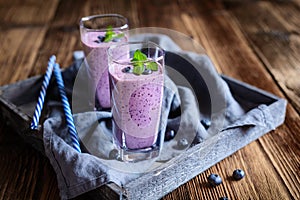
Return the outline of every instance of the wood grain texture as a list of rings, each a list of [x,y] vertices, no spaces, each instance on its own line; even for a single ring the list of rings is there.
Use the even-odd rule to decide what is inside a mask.
[[[255,17],[259,20],[250,20],[255,16],[251,13],[246,16],[243,11],[245,6],[237,6],[231,11],[235,15],[240,27],[246,34],[247,38],[253,47],[255,52],[270,72],[276,82],[280,85],[280,89],[285,93],[296,111],[290,106],[287,111],[287,115],[286,124],[280,129],[276,131],[275,135],[271,137],[268,135],[260,139],[260,141],[274,165],[276,169],[288,187],[294,199],[300,199],[299,190],[299,182],[293,172],[298,172],[300,168],[299,154],[300,155],[299,141],[297,136],[299,132],[299,126],[294,120],[298,121],[300,120],[295,111],[299,112],[299,96],[300,82],[294,77],[299,77],[300,73],[299,46],[299,27],[296,21],[300,19],[294,16],[300,16],[300,10],[295,8],[293,3],[290,2],[282,6],[268,2],[260,2],[247,7],[248,9],[257,11]],[[279,155],[283,155],[290,158],[286,160],[281,160]],[[287,17],[292,20],[286,21]],[[287,170],[286,174],[283,169]]]
[[[12,0],[8,1],[4,0],[0,0],[0,22],[1,26],[33,26],[44,25],[51,20],[55,13],[59,0],[46,1],[22,0]]]
[[[0,122],[0,128],[1,132],[6,134],[1,134],[0,143],[0,173],[2,177],[0,181],[0,199],[46,199],[50,198],[55,199],[59,198],[57,190],[54,193],[52,188],[57,188],[57,183],[55,177],[55,175],[47,159],[30,146],[23,141],[15,132],[2,122]],[[43,196],[48,198],[42,198]]]
[[[206,27],[202,32],[208,32],[204,38],[209,38],[208,44],[215,41],[209,48],[218,50],[212,52],[216,55],[211,56],[216,57],[216,61],[221,67],[223,73],[228,74],[251,84],[272,92],[278,95],[283,96],[272,80],[273,74],[268,75],[264,68],[264,63],[260,63],[260,60],[251,52],[250,45],[247,45],[247,41],[242,32],[239,32],[239,28],[235,27],[236,25],[233,20],[235,17],[224,11],[217,10],[215,15],[204,16],[210,18],[203,22],[209,22],[214,25],[204,24],[200,27]],[[291,171],[299,169],[299,153],[294,154],[290,152],[297,151],[297,153],[299,148],[298,141],[287,141],[291,137],[297,138],[299,128],[294,125],[288,125],[289,127],[293,127],[291,131],[285,131],[286,127],[282,127],[273,133],[268,134],[260,139],[259,141],[266,151],[273,153],[271,158],[273,162],[277,155],[284,152],[285,156],[290,158],[286,160],[277,160],[274,165],[279,165],[282,167],[288,166],[292,167]],[[292,178],[287,174],[284,179],[288,182],[289,187],[289,191],[293,194],[293,198],[297,199],[299,196],[297,185],[299,185],[299,181],[291,180]],[[298,116],[292,108],[288,108],[286,123],[292,122],[295,116],[299,120]],[[219,32],[229,33],[232,40],[228,41],[228,38],[220,37],[212,37],[214,33],[221,33]],[[287,144],[292,145],[288,150],[286,148],[283,152],[279,146],[288,146]],[[270,142],[267,145],[263,142],[271,140],[271,137],[274,142]],[[225,50],[220,44],[224,44],[229,49]],[[280,169],[276,167],[278,173],[282,173]],[[239,66],[235,62],[244,63]],[[276,134],[276,139],[274,140],[274,136],[270,134]],[[297,161],[290,163],[289,159]],[[218,29],[217,30],[213,29],[215,25]],[[251,74],[247,69],[251,69]],[[226,66],[231,66],[230,68],[226,68]],[[241,19],[238,15],[236,18]],[[255,10],[254,8],[249,10]],[[233,28],[229,27],[233,25]],[[242,59],[239,62],[238,59]],[[279,151],[275,151],[276,148]],[[268,153],[267,156],[271,156]],[[240,73],[247,72],[244,74]]]
[[[300,83],[297,79],[300,75],[300,61],[299,57],[300,47],[300,19],[296,16],[300,16],[300,10],[292,1],[283,5],[269,2],[257,2],[247,6],[247,10],[256,10],[256,13],[244,12],[246,5],[237,5],[230,10],[236,17],[237,21],[246,35],[255,52],[265,65],[281,88],[295,107],[299,114],[300,110]],[[255,17],[258,20],[251,20]]]
[[[285,124],[212,167],[164,197],[163,199],[217,199],[222,196],[226,196],[232,199],[300,199],[300,134],[300,84],[299,80],[300,70],[300,17],[300,1],[233,1],[229,0],[219,1],[200,1],[194,0],[160,1],[156,0],[148,1],[135,1],[117,0],[112,3],[108,1],[91,1],[68,0],[40,1],[0,0],[0,85],[7,84],[26,79],[31,76],[44,73],[49,56],[53,54],[57,55],[59,63],[65,68],[72,63],[72,52],[81,48],[78,29],[78,24],[81,17],[87,15],[109,13],[119,13],[129,18],[131,28],[152,26],[168,28],[179,31],[192,37],[203,45],[219,72],[251,84],[285,98],[289,100]],[[4,122],[0,120],[0,199],[59,199],[56,177],[50,164],[45,158],[28,145]],[[208,186],[206,178],[211,173],[218,173],[223,179],[223,184],[214,188]],[[231,174],[235,168],[243,168],[246,172],[246,177],[240,181],[232,181]],[[75,199],[87,199],[88,195],[83,195]]]
[[[0,49],[0,55],[1,53],[0,62],[1,66],[0,71],[1,76],[0,83],[1,85],[15,82],[19,80],[23,80],[29,77],[30,71],[34,68],[35,60],[37,56],[39,49],[44,39],[44,37],[47,29],[43,28],[36,27],[34,28],[11,28],[5,29],[1,31],[0,40],[1,44]]]

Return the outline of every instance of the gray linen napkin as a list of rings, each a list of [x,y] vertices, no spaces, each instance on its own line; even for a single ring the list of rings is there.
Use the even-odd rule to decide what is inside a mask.
[[[155,169],[163,163],[171,159],[183,151],[175,148],[178,138],[175,138],[169,142],[165,142],[159,158],[156,162],[152,161],[148,161],[135,163],[123,163],[109,158],[109,153],[114,147],[112,140],[111,130],[107,124],[111,119],[111,113],[106,111],[96,112],[87,112],[74,115],[74,119],[79,136],[89,153],[77,153],[71,146],[72,144],[64,123],[64,117],[59,108],[55,109],[52,103],[52,114],[44,123],[44,142],[46,154],[48,157],[57,174],[59,188],[62,199],[72,198],[80,194],[96,188],[108,182],[113,182],[119,185],[125,184],[131,180],[150,170]],[[201,141],[208,136],[207,132],[200,123],[199,112],[195,107],[196,103],[190,100],[193,95],[188,88],[178,87],[178,92],[168,88],[175,87],[174,83],[166,77],[166,85],[170,85],[164,90],[164,97],[160,130],[164,132],[168,123],[175,124],[181,123],[185,134],[176,133],[181,138],[194,139],[196,134],[197,141]],[[181,105],[184,111],[179,117],[172,119],[167,119],[172,107],[177,109]]]
[[[235,100],[231,94],[229,88],[216,71],[211,61],[207,56],[183,51],[169,38],[158,34],[144,35],[131,38],[134,40],[149,40],[161,45],[168,53],[166,55],[166,64],[183,74],[191,83],[192,87],[180,86],[174,84],[171,74],[166,75],[163,103],[163,109],[160,129],[164,133],[167,127],[178,129],[174,139],[164,143],[164,145],[160,156],[157,160],[134,163],[125,163],[115,160],[109,158],[109,152],[113,147],[110,127],[111,113],[107,111],[77,113],[74,117],[76,127],[82,142],[85,146],[89,153],[78,153],[71,147],[71,143],[64,120],[64,116],[61,110],[59,101],[49,101],[48,105],[51,111],[49,117],[44,123],[44,140],[45,152],[57,175],[59,189],[61,198],[66,199],[72,198],[89,191],[109,182],[113,182],[121,186],[149,171],[157,168],[184,151],[176,148],[177,141],[184,137],[194,145],[216,134],[238,119],[244,114],[244,110]],[[201,119],[211,120],[211,126],[207,131],[201,123]],[[178,115],[178,108],[181,112]],[[211,110],[206,108],[211,106]],[[196,70],[197,74],[192,72]]]

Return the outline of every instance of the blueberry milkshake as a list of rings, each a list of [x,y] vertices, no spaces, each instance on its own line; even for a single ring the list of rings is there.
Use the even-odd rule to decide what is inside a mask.
[[[110,92],[109,87],[108,68],[107,49],[113,44],[127,42],[128,38],[124,31],[128,30],[127,21],[124,17],[117,15],[109,14],[111,15],[101,15],[93,16],[82,18],[80,25],[81,33],[81,39],[86,57],[87,65],[87,71],[89,80],[89,92],[93,103],[93,98],[95,99],[96,107],[97,109],[110,108]]]
[[[122,66],[115,66],[115,70],[110,72],[112,79],[112,93],[114,106],[112,111],[114,119],[114,126],[118,144],[122,146],[125,146],[130,149],[137,149],[149,147],[153,145],[157,138],[159,126],[163,89],[163,73],[161,65],[158,70],[149,75],[142,75],[138,76],[128,72],[122,72]]]
[[[110,62],[109,71],[111,86],[113,125],[113,132],[116,145],[121,148],[124,160],[129,161],[135,161],[138,159],[146,159],[150,154],[144,157],[141,152],[150,152],[154,149],[156,149],[156,154],[159,150],[159,145],[157,142],[159,135],[159,129],[163,92],[164,72],[163,65],[164,65],[162,56],[155,60],[152,58],[148,58],[145,53],[143,61],[134,60],[132,57],[119,59],[117,62]],[[138,158],[134,156],[136,152],[140,153]],[[139,65],[140,69],[136,69],[137,65]],[[141,54],[140,50],[137,54]]]

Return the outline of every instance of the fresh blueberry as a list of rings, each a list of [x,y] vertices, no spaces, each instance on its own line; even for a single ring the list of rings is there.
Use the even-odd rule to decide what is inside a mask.
[[[175,131],[171,129],[170,129],[166,131],[165,134],[165,141],[168,141],[174,138],[175,136]]]
[[[189,144],[187,140],[188,139],[182,138],[181,139],[177,141],[177,147],[180,149],[185,149]]]
[[[116,159],[116,161],[119,157],[119,151],[116,149],[114,149],[110,151],[109,156],[110,159]]]
[[[245,174],[245,172],[244,171],[240,169],[235,169],[237,170],[234,170],[232,175],[235,180],[239,180],[243,178],[244,178]]]
[[[152,73],[152,70],[150,69],[145,69],[143,73],[141,74],[148,75]]]
[[[123,74],[124,73],[131,73],[132,71],[131,67],[129,66],[128,66],[122,69]]]
[[[201,124],[205,127],[203,128],[208,129],[211,125],[211,121],[208,119],[202,119],[201,122]]]
[[[207,178],[209,183],[211,184],[209,185],[216,186],[217,186],[221,184],[222,182],[222,178],[217,174],[210,174]]]
[[[220,197],[219,200],[230,200],[226,197]]]
[[[98,43],[102,43],[98,40],[94,40],[94,42],[100,44]]]
[[[112,42],[120,42],[122,40],[119,38],[114,38],[113,37]]]
[[[99,39],[99,43],[102,42],[104,42],[105,38],[104,36],[99,35],[97,38]]]

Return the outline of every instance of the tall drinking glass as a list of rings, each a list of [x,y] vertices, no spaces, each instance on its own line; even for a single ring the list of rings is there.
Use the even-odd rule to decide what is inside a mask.
[[[110,47],[108,51],[110,87],[111,91],[111,100],[113,120],[113,134],[115,144],[119,150],[121,159],[128,162],[133,162],[150,159],[157,157],[162,146],[162,140],[163,136],[159,129],[162,105],[164,74],[164,50],[157,45],[151,42],[127,43],[114,45]]]
[[[120,15],[116,14],[105,14],[103,15],[98,15],[83,17],[80,22],[80,29],[81,41],[83,45],[87,63],[87,67],[89,95],[89,104],[98,110],[103,109],[110,108],[110,92],[109,87],[108,68],[107,49],[113,44],[127,42],[128,38],[126,34],[128,27],[128,23],[126,18]]]

